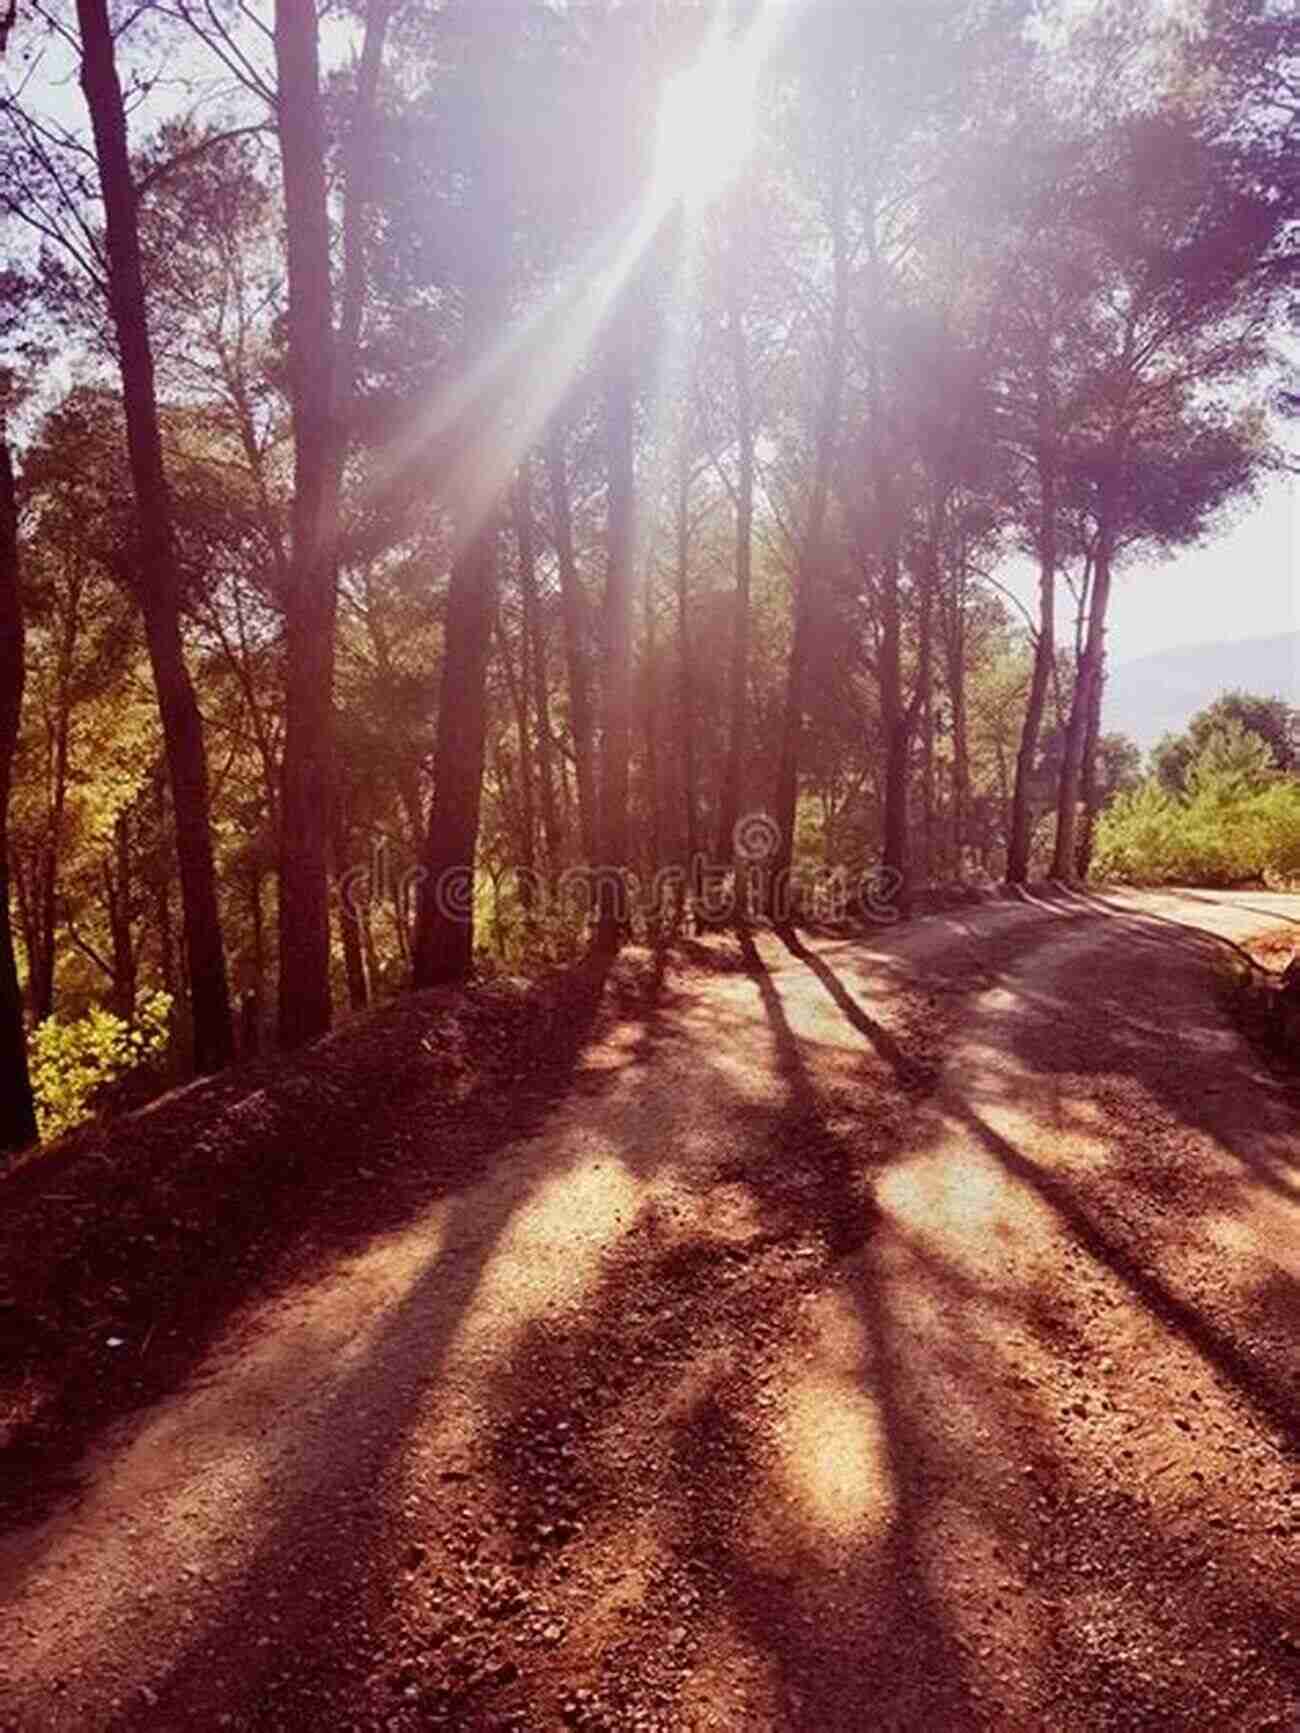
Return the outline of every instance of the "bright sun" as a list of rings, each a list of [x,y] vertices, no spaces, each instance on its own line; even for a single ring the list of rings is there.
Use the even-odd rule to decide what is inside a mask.
[[[680,199],[696,206],[716,198],[739,173],[753,147],[756,125],[756,89],[758,69],[758,44],[752,40],[738,47],[719,41],[712,43],[695,63],[667,81],[659,110],[655,179],[656,200],[666,205]]]

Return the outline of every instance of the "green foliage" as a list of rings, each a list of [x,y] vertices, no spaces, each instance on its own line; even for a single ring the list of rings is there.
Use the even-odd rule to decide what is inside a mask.
[[[1099,822],[1095,860],[1097,877],[1131,883],[1185,883],[1219,887],[1258,877],[1286,881],[1300,874],[1300,781],[1275,772],[1269,744],[1234,718],[1208,736],[1198,755],[1186,766],[1181,793],[1171,792],[1158,776],[1113,801]]]
[[[1242,797],[1261,791],[1271,779],[1274,767],[1269,744],[1234,718],[1208,736],[1199,754],[1188,767],[1185,778],[1186,791],[1194,798],[1223,807]]]
[[[62,1135],[87,1117],[103,1089],[161,1056],[169,1044],[172,998],[164,992],[155,992],[142,1001],[133,1024],[98,1005],[72,1021],[61,1022],[57,1016],[45,1019],[33,1032],[30,1045],[31,1075],[42,1139]]]
[[[1269,768],[1281,771],[1295,770],[1300,759],[1297,749],[1297,715],[1283,698],[1265,696],[1238,690],[1227,691],[1191,719],[1184,734],[1165,734],[1152,752],[1152,771],[1171,794],[1182,791],[1191,764],[1213,735],[1235,726],[1260,739],[1265,745]]]

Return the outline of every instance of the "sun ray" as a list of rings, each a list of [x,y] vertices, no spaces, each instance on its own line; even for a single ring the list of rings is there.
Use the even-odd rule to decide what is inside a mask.
[[[429,461],[452,432],[481,418],[487,432],[466,442],[457,461],[442,472],[440,491],[453,503],[458,541],[472,537],[500,499],[514,469],[546,425],[595,343],[643,256],[676,206],[683,206],[691,227],[708,199],[736,178],[753,144],[756,79],[777,35],[782,7],[763,6],[742,39],[732,44],[716,25],[700,58],[667,83],[661,109],[656,167],[650,185],[629,218],[594,243],[551,298],[531,311],[456,380],[441,386],[407,431],[391,442],[370,484],[377,497],[396,487],[418,466]],[[684,280],[693,248],[688,235],[676,267],[677,286]],[[678,364],[663,369],[678,384]]]

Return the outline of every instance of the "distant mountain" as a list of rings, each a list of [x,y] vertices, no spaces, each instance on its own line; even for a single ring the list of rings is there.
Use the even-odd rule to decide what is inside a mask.
[[[1128,735],[1147,751],[1165,732],[1181,731],[1192,716],[1227,689],[1242,689],[1263,695],[1279,695],[1300,707],[1300,636],[1299,632],[1225,643],[1195,645],[1158,653],[1115,667],[1108,678],[1104,704],[1104,728]]]

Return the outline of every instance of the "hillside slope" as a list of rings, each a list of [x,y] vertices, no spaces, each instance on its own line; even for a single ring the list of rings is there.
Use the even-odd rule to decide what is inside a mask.
[[[1300,635],[1299,631],[1275,636],[1246,639],[1238,642],[1200,644],[1154,654],[1114,668],[1109,678],[1105,703],[1106,729],[1125,733],[1147,751],[1165,732],[1183,729],[1190,717],[1226,689],[1235,688],[1284,697],[1300,706]]]

